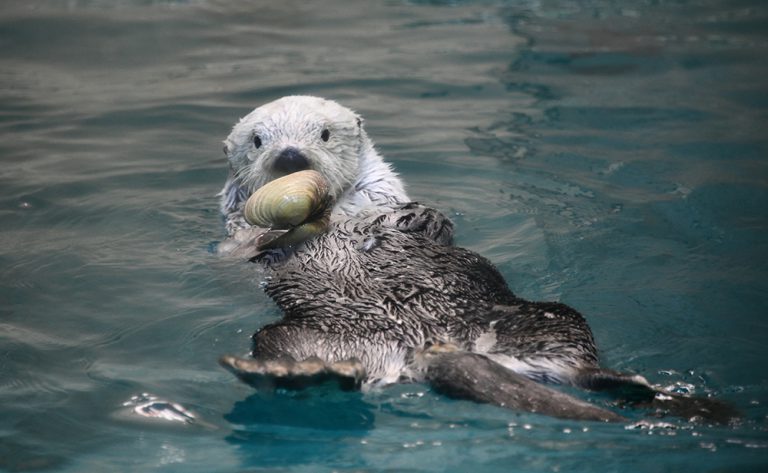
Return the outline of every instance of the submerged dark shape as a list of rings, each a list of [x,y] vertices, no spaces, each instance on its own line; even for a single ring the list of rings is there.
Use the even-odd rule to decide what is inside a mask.
[[[260,158],[249,154],[248,161],[229,155],[234,171],[224,190],[222,206],[233,243],[226,248],[264,266],[270,274],[265,290],[284,312],[283,318],[258,330],[253,336],[252,359],[223,356],[221,364],[247,383],[259,386],[267,384],[295,388],[335,379],[342,388],[368,388],[404,381],[425,381],[447,395],[561,418],[620,422],[624,417],[608,409],[596,406],[543,384],[564,384],[611,393],[628,403],[662,408],[673,414],[725,422],[735,413],[717,401],[659,393],[641,376],[614,372],[600,367],[591,330],[580,313],[561,303],[528,301],[515,296],[493,264],[478,254],[452,245],[453,223],[439,211],[407,200],[398,181],[367,141],[356,115],[346,116],[344,108],[316,117],[320,99],[287,97],[259,109],[236,126],[228,141],[234,150],[240,137],[250,136],[246,129],[273,126],[296,127],[295,141],[311,140],[304,155],[313,169],[330,182],[337,177],[317,152],[317,138],[302,135],[309,126],[295,126],[295,120],[325,120],[320,129],[337,119],[349,124],[347,139],[360,140],[357,157],[339,156],[340,161],[357,159],[354,165],[363,172],[354,182],[337,186],[341,190],[324,202],[331,206],[336,200],[329,226],[288,248],[261,248],[260,237],[271,230],[252,228],[240,222],[244,200],[255,190],[274,180],[238,181],[238,176],[255,176],[251,163]]]

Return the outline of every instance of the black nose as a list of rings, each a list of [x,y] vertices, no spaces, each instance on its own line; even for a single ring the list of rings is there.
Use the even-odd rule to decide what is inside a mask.
[[[288,174],[299,171],[309,169],[309,161],[304,154],[302,154],[297,148],[289,147],[283,150],[278,156],[273,164],[273,168],[280,173],[284,174]]]

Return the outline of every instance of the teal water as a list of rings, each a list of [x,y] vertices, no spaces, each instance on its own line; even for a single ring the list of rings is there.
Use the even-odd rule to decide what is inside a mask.
[[[768,466],[768,71],[768,6],[760,1],[515,1],[376,2],[118,1],[15,1],[0,5],[0,471],[154,471],[173,472],[308,471],[479,472],[636,471],[764,471]],[[279,314],[259,288],[260,275],[253,267],[220,260],[209,250],[224,234],[215,197],[227,174],[220,143],[236,120],[261,103],[294,92],[326,96],[360,111],[377,146],[403,176],[413,197],[450,213],[458,226],[458,243],[492,258],[520,296],[562,301],[582,311],[591,323],[606,366],[639,372],[660,385],[726,400],[744,414],[738,425],[710,427],[673,419],[643,421],[643,412],[631,412],[628,426],[563,421],[442,398],[423,385],[398,386],[368,395],[319,388],[304,392],[255,393],[216,366],[221,353],[246,353],[250,333]],[[193,425],[136,420],[122,404],[143,392],[182,404],[202,420]]]

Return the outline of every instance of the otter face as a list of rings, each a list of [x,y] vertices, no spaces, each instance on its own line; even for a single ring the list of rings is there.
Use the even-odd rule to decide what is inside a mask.
[[[250,194],[271,180],[298,171],[312,169],[322,174],[330,184],[332,195],[338,199],[356,181],[360,155],[366,138],[361,126],[362,120],[357,114],[333,101],[309,96],[291,96],[282,98],[259,107],[239,121],[225,141],[225,149],[233,174],[232,178]]]

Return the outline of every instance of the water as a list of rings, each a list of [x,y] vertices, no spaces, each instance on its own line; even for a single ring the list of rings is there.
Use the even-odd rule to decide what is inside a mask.
[[[419,471],[762,471],[768,464],[768,322],[768,164],[768,62],[768,8],[760,1],[301,2],[191,1],[16,1],[0,4],[0,243],[0,471]],[[220,261],[209,249],[223,234],[215,196],[227,174],[220,143],[233,123],[257,104],[294,92],[335,98],[366,116],[368,132],[408,183],[411,196],[448,212],[458,225],[458,243],[492,258],[520,296],[566,302],[588,315],[607,366],[639,372],[659,384],[716,396],[738,406],[745,418],[738,426],[706,427],[674,419],[643,425],[643,412],[630,412],[630,426],[562,421],[442,398],[423,385],[399,386],[366,396],[323,388],[300,393],[255,393],[216,366],[219,354],[247,352],[250,333],[279,314],[259,288],[260,277],[253,267]],[[201,419],[195,424],[137,421],[122,404],[143,393],[181,404]]]

